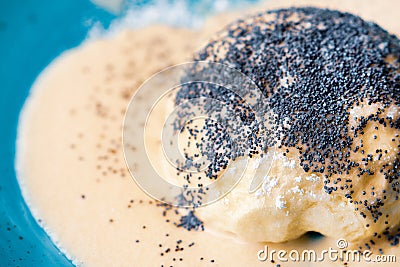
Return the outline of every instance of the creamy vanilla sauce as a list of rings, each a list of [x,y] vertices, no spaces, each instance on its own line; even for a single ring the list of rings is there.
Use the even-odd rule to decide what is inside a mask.
[[[122,152],[121,140],[123,115],[132,93],[146,79],[156,72],[168,66],[190,60],[191,54],[214,32],[238,15],[222,15],[211,20],[201,32],[158,26],[153,26],[146,29],[122,32],[111,39],[85,42],[78,48],[65,52],[50,64],[37,79],[22,113],[17,143],[17,171],[23,194],[35,217],[63,252],[77,265],[92,266],[274,266],[279,263],[283,266],[299,266],[299,263],[271,262],[260,262],[257,258],[257,253],[265,244],[241,242],[224,233],[216,232],[210,226],[203,232],[189,232],[165,220],[177,221],[177,216],[162,216],[162,208],[156,206],[153,200],[139,189],[127,171]],[[292,4],[324,6],[353,12],[368,20],[373,20],[392,32],[399,33],[398,12],[400,5],[399,1],[326,1],[301,1],[272,1],[266,4],[267,8],[288,6]],[[314,240],[302,239],[282,244],[268,244],[270,250],[313,249],[322,250],[330,247],[337,249],[336,240],[322,239]],[[340,266],[327,260],[323,263],[301,263],[300,266]],[[399,248],[387,248],[384,254],[396,254],[400,260]],[[182,240],[183,251],[174,252],[178,240]],[[366,266],[366,263],[354,264],[349,266]],[[377,266],[397,266],[393,264],[380,264]],[[172,251],[166,253],[168,247]]]

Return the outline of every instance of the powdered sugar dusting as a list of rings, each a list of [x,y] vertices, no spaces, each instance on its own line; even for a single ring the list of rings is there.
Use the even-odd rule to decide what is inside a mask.
[[[311,175],[306,177],[305,179],[308,181],[312,181],[315,182],[319,180],[320,178],[315,174],[311,174]]]
[[[272,178],[270,176],[266,176],[263,181],[261,188],[256,191],[255,196],[258,198],[265,195],[270,195],[273,188],[274,188],[278,185],[279,181],[278,177]]]
[[[286,205],[286,201],[285,201],[283,196],[282,195],[278,195],[275,200],[275,205],[277,209],[283,209],[287,207]]]
[[[297,183],[301,183],[302,181],[302,177],[300,176],[295,177],[294,179]]]
[[[291,192],[301,194],[299,195],[303,195],[304,191],[305,190],[301,189],[300,188],[298,185],[290,189]]]

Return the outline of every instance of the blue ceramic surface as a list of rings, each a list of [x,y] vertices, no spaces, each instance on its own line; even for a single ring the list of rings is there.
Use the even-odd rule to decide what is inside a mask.
[[[42,0],[38,1],[28,0],[2,1],[0,3],[0,266],[73,266],[70,262],[60,253],[43,230],[36,223],[22,198],[16,178],[14,167],[16,133],[19,113],[28,94],[29,89],[36,77],[47,64],[64,50],[78,45],[84,38],[88,30],[84,22],[90,19],[98,20],[107,25],[114,16],[98,8],[89,1],[81,0]]]

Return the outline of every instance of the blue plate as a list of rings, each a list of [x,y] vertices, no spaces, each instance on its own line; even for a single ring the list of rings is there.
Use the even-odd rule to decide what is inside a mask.
[[[78,45],[84,38],[88,30],[84,22],[91,19],[100,21],[106,25],[112,20],[114,16],[98,8],[89,1],[75,0],[43,0],[39,1],[27,0],[18,0],[14,1],[1,1],[0,7],[0,147],[0,266],[72,266],[71,262],[63,256],[33,218],[22,197],[16,178],[14,167],[16,133],[19,113],[28,94],[29,89],[36,77],[47,64],[64,50]]]
[[[27,0],[15,0],[13,1],[1,1],[0,6],[0,176],[0,266],[73,266],[71,262],[61,253],[33,218],[22,197],[16,178],[14,167],[16,133],[19,113],[29,92],[30,87],[41,70],[63,51],[79,45],[86,36],[90,26],[87,25],[87,21],[100,21],[106,28],[116,16],[97,7],[88,0],[43,0],[39,1]],[[213,0],[206,1],[190,1],[189,7],[194,7],[202,13],[207,13]],[[146,5],[153,1],[130,1],[130,4],[139,7]],[[254,2],[257,0],[229,1],[230,2]]]

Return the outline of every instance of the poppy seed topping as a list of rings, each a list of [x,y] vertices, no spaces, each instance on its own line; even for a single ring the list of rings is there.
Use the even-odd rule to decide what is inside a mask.
[[[226,169],[230,162],[240,157],[262,157],[271,145],[271,135],[275,146],[286,153],[296,155],[305,173],[317,173],[323,176],[324,190],[327,194],[342,194],[354,207],[356,212],[375,223],[380,222],[391,225],[399,223],[390,219],[389,211],[384,204],[398,201],[400,169],[400,68],[400,40],[372,22],[367,22],[352,14],[324,9],[306,7],[267,11],[229,25],[195,55],[194,60],[222,63],[238,70],[251,79],[261,91],[264,98],[261,106],[273,114],[272,120],[257,120],[252,112],[245,112],[246,104],[232,91],[217,85],[199,86],[193,84],[182,86],[176,97],[176,104],[180,104],[187,100],[201,97],[217,99],[234,107],[228,114],[235,137],[230,136],[213,121],[206,122],[204,128],[192,134],[194,142],[212,163],[207,171],[208,177],[215,179],[219,173]],[[205,146],[196,143],[196,135],[202,131],[209,140]],[[211,113],[223,107],[204,105],[205,111]],[[391,240],[396,239],[387,228],[384,233]],[[271,125],[268,129],[259,130],[266,121]],[[269,140],[262,139],[268,133]],[[242,149],[242,145],[246,145],[247,149]]]

